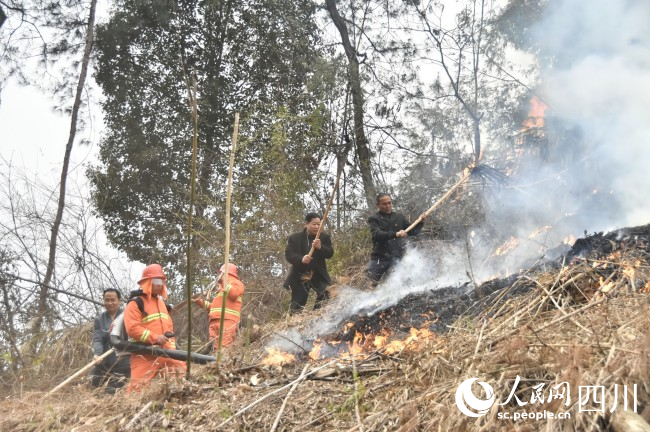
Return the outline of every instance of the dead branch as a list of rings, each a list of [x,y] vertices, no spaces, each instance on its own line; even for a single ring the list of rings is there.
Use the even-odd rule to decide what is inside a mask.
[[[280,388],[269,393],[243,408],[239,411],[218,425],[216,429],[220,429],[234,419],[238,417],[242,414],[260,403],[269,397],[291,386],[294,383],[292,382]],[[337,362],[340,359],[335,359],[315,369],[303,376],[302,375],[294,381],[302,380],[311,375],[317,372],[317,371]]]
[[[154,401],[150,401],[144,406],[143,406],[141,410],[135,415],[127,425],[124,430],[131,430],[136,425],[139,420],[149,409],[152,405]]]
[[[304,378],[306,372],[309,367],[309,364],[306,364],[303,369],[298,379],[293,384],[284,400],[280,409],[278,412],[274,422],[270,431],[271,432],[275,431],[279,423],[280,419],[289,399],[298,385]]]

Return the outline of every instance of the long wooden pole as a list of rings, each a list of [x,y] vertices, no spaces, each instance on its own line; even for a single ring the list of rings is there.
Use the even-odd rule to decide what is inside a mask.
[[[432,212],[441,204],[457,189],[468,180],[472,173],[471,167],[456,184],[451,188],[435,203],[426,211],[424,213],[425,217],[428,216]],[[404,231],[408,233],[411,230],[423,220],[422,216],[421,216],[407,228]]]
[[[329,199],[328,204],[321,220],[321,223],[315,237],[315,240],[320,238],[320,236],[324,228],[330,210],[339,187],[340,179],[345,167],[345,162],[347,158],[347,155],[351,147],[352,142],[349,141],[346,146],[345,150],[338,156],[338,160],[337,175],[333,190]],[[307,256],[311,257],[315,251],[315,246],[313,243]]]
[[[319,239],[324,227],[330,210],[333,203],[333,200],[338,189],[340,178],[342,173],[342,169],[338,171],[334,187],[327,206],[320,223],[315,239]],[[308,254],[309,257],[311,257],[315,251],[315,246],[312,242],[311,248]]]
[[[188,84],[189,101],[191,109],[194,130],[193,137],[193,149],[191,169],[190,194],[188,217],[187,248],[186,289],[186,299],[188,303],[192,296],[191,281],[191,263],[192,241],[192,227],[193,207],[195,195],[196,170],[198,147],[198,126],[197,103],[196,99],[197,91],[197,86],[196,79],[194,78],[191,92]],[[191,307],[188,316],[187,358],[186,367],[186,376],[190,377],[191,367],[192,337],[192,316]]]
[[[64,381],[45,395],[48,397],[59,390],[67,385],[80,375],[112,354],[115,350],[113,347],[103,354],[89,363],[71,376]]]
[[[217,365],[219,365],[222,357],[222,345],[224,329],[226,302],[229,289],[228,282],[228,273],[230,246],[230,220],[231,198],[232,181],[237,140],[238,135],[239,117],[238,111],[235,115],[234,127],[230,160],[226,199],[225,232],[226,237],[225,242],[225,253],[223,277],[223,286],[224,288],[220,321],[217,361]]]

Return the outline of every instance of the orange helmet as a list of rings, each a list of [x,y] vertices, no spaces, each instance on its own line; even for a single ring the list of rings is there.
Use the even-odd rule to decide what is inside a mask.
[[[237,268],[234,264],[230,263],[228,265],[228,274],[238,278],[238,272]],[[222,265],[219,271],[223,273],[225,268],[225,265]]]
[[[141,279],[137,282],[140,284],[144,281],[148,279],[156,278],[160,278],[166,281],[166,278],[162,268],[159,264],[150,264],[144,268]]]

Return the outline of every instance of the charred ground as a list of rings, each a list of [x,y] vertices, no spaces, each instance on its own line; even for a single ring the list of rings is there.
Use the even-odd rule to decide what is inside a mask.
[[[535,282],[524,277],[529,274],[556,271],[568,263],[581,260],[600,259],[615,252],[629,249],[644,253],[650,253],[650,224],[629,228],[625,228],[606,233],[600,232],[576,240],[572,247],[558,246],[564,253],[552,261],[539,259],[529,267],[505,278],[494,279],[481,284],[475,288],[469,283],[456,287],[437,288],[405,296],[398,303],[372,315],[360,313],[351,318],[343,331],[327,336],[324,340],[333,340],[352,341],[356,334],[376,334],[385,329],[394,335],[407,334],[411,327],[420,328],[427,325],[434,332],[441,333],[449,331],[451,324],[461,317],[491,319],[497,311],[491,308],[497,299],[501,302],[527,293],[536,288]],[[597,276],[608,279],[614,270],[610,267],[598,269]],[[642,288],[643,284],[639,279],[635,288]]]

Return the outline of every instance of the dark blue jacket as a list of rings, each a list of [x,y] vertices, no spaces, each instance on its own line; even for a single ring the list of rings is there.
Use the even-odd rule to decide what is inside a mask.
[[[378,212],[368,218],[368,223],[371,233],[373,245],[371,259],[402,258],[404,251],[404,238],[400,238],[396,237],[396,233],[409,227],[411,224],[402,213],[393,211],[389,214]],[[424,220],[407,233],[410,237],[418,235],[424,225]]]

